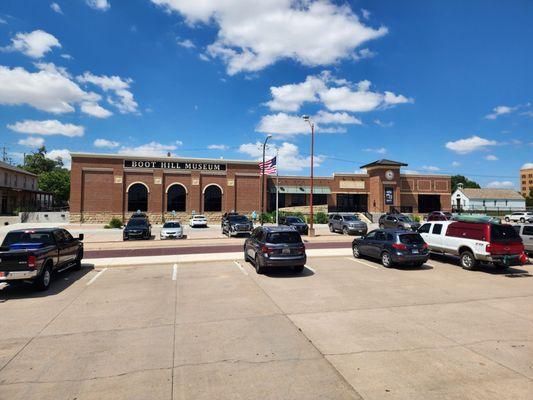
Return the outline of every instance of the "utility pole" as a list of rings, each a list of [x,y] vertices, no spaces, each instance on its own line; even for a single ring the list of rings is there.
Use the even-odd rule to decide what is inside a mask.
[[[262,227],[264,222],[263,220],[264,206],[264,200],[265,178],[265,153],[267,141],[273,136],[270,133],[265,139],[264,144],[263,142],[262,157],[262,165],[260,171],[262,175],[261,176],[261,208],[260,221]]]
[[[315,236],[314,223],[313,202],[314,180],[314,130],[315,126],[308,115],[304,115],[303,118],[310,126],[311,130],[311,154],[310,159],[311,163],[310,168],[310,224],[309,231],[308,235],[311,237]]]

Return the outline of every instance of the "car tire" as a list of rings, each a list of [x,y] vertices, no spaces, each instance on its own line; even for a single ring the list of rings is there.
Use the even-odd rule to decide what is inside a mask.
[[[383,224],[379,224],[379,229],[384,229],[384,225]]]
[[[82,266],[83,252],[83,250],[79,249],[77,255],[73,268],[75,270],[81,270]]]
[[[52,278],[52,268],[50,263],[47,263],[43,269],[42,273],[36,278],[34,282],[34,286],[35,290],[40,291],[46,291],[50,286],[50,285]]]
[[[335,231],[335,229],[334,229],[332,224],[329,224],[329,229],[331,233],[334,233]]]
[[[520,223],[525,223],[525,218],[521,217],[523,218],[520,218]]]
[[[381,255],[381,262],[384,267],[389,268],[393,266],[393,263],[391,255],[386,251],[384,251]]]
[[[510,222],[510,218],[509,217],[505,217],[505,221],[508,222]]]
[[[347,228],[345,227],[343,227],[342,231],[343,235],[348,235],[349,233]]]
[[[426,263],[424,262],[417,262],[413,264],[413,267],[420,268]]]
[[[246,248],[243,249],[244,259],[245,263],[249,263],[250,261],[250,259],[246,251]]]
[[[254,266],[256,270],[257,274],[263,274],[265,269],[266,268],[262,267],[259,261],[259,257],[257,254],[255,257]]]
[[[463,251],[460,255],[460,257],[461,267],[466,270],[474,270],[477,264],[477,261],[474,256],[470,251]]]
[[[293,267],[293,271],[296,273],[301,273],[303,272],[305,267],[304,265],[299,265],[301,266],[295,266]]]
[[[354,245],[353,247],[352,245],[352,251],[354,258],[360,258],[362,257],[360,252],[359,249],[358,245]]]

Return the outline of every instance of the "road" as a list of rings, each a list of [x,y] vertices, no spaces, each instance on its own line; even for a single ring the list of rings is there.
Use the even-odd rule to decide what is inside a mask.
[[[0,292],[0,399],[130,399],[410,399],[531,399],[533,372],[533,267],[529,265],[502,273],[487,267],[475,272],[464,271],[447,258],[433,259],[421,269],[405,268],[386,269],[372,261],[344,257],[310,258],[303,275],[295,275],[286,270],[272,271],[267,275],[257,275],[251,265],[240,261],[228,261],[174,264],[158,264],[97,270],[87,263],[81,271],[61,273],[48,293],[35,293],[24,287],[12,287]]]

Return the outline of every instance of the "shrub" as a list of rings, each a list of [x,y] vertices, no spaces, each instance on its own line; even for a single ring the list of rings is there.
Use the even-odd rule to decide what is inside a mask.
[[[115,217],[111,219],[108,225],[107,224],[104,228],[109,229],[110,228],[121,228],[123,224],[122,225],[122,221],[118,218]],[[107,225],[107,228],[106,227]]]
[[[327,224],[328,220],[328,217],[326,213],[322,212],[319,212],[314,215],[314,222],[317,224]]]
[[[420,215],[413,215],[412,219],[414,220],[412,221],[419,222],[421,221],[421,219]]]

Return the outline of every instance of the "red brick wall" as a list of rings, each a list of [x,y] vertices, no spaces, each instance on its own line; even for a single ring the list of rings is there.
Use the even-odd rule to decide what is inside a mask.
[[[237,176],[235,184],[236,190],[236,201],[234,209],[238,212],[248,213],[255,210],[259,213],[260,207],[260,196],[254,195],[260,192],[261,188],[261,181],[259,177]]]

